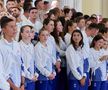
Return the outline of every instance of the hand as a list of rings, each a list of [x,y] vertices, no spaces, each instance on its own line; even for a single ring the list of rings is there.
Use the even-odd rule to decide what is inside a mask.
[[[32,80],[35,81],[37,81],[39,79],[35,76],[33,76]]]
[[[59,61],[57,61],[56,64],[57,71],[60,72],[61,70],[61,62]]]
[[[50,74],[48,78],[51,80],[52,80],[56,77],[55,76],[54,74]]]
[[[19,90],[21,89],[15,86],[13,89],[14,90]]]
[[[91,86],[91,80],[89,78],[89,86]]]
[[[25,90],[25,89],[23,84],[20,88],[20,90]]]
[[[108,55],[106,55],[102,56],[99,60],[101,61],[106,60],[108,60]]]
[[[81,86],[84,86],[85,85],[85,81],[86,79],[84,75],[83,77],[80,81]]]

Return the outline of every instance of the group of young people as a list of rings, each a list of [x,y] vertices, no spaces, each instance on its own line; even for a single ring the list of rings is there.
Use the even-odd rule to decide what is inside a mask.
[[[84,15],[80,12],[77,12],[73,9],[66,7],[62,11],[57,7],[50,10],[46,14],[46,10],[42,10],[42,0],[35,0],[35,7],[29,6],[32,4],[25,2],[24,7],[24,12],[23,16],[19,7],[15,6],[16,0],[7,0],[7,10],[9,15],[5,14],[1,10],[2,15],[0,18],[1,33],[0,46],[0,90],[90,90],[107,90],[108,86],[108,57],[108,18],[103,18],[101,22],[97,20],[97,18],[95,14],[90,17],[88,15]],[[46,6],[49,2],[45,2]],[[22,19],[21,17],[22,14]]]

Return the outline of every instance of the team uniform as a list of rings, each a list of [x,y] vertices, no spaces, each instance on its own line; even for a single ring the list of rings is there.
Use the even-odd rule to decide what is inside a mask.
[[[65,55],[66,47],[67,47],[65,43],[62,39],[63,38],[59,37],[59,46],[57,43],[56,46],[57,51],[59,54],[59,56],[61,60],[61,72],[57,75],[59,75],[58,78],[58,86],[57,90],[66,90],[67,88],[67,79],[66,66],[66,59]]]
[[[106,66],[107,74],[107,79],[108,77],[108,59],[106,62]],[[104,53],[104,55],[108,55],[108,49],[103,49]],[[107,84],[107,89],[108,87],[108,78],[106,82]]]
[[[20,88],[21,84],[21,76],[24,76],[24,69],[23,62],[21,56],[20,48],[19,44],[15,41],[14,40],[10,43],[5,39],[4,38],[0,40],[0,44],[1,48],[0,46],[1,57],[2,55],[1,60],[3,61],[3,65],[6,76],[6,80],[10,79],[14,84],[15,85]]]
[[[104,54],[103,50],[101,50],[97,51],[93,48],[90,49],[91,57],[91,61],[90,59],[91,63],[90,61],[90,66],[92,69],[92,76],[91,74],[92,78],[92,90],[107,90],[107,86],[106,88],[107,84],[106,85],[107,77],[107,71],[106,66],[107,64],[105,60],[104,61],[100,61],[99,58],[101,58]]]
[[[48,44],[46,47],[44,46],[39,42],[38,42],[35,47],[35,59],[36,57],[35,61],[36,59],[36,64],[39,75],[38,80],[39,80],[36,85],[37,85],[37,90],[52,90],[53,86],[53,81],[51,80],[49,80],[48,76],[52,73],[56,75],[54,66],[55,64],[55,58],[53,56],[53,51]]]
[[[83,47],[82,49],[80,48],[78,48],[75,52],[75,50],[71,44],[67,49],[66,51],[67,65],[67,75],[69,83],[69,90],[88,90],[88,78],[89,80],[88,75],[89,69],[89,65],[88,56],[87,58],[86,53]],[[84,75],[86,77],[86,81],[84,86],[81,86],[80,82],[78,81],[81,80]]]
[[[24,62],[24,64],[27,70],[30,74],[27,75],[26,73],[25,78],[26,76],[25,83],[25,89],[28,90],[35,90],[35,82],[31,80],[35,74],[36,77],[38,77],[38,75],[36,71],[35,70],[35,66],[36,68],[35,64],[35,60],[34,51],[34,47],[32,43],[26,44],[21,40],[19,43],[20,45],[21,52],[22,58]]]
[[[53,51],[54,62],[57,63],[55,62],[60,61],[61,63],[60,55],[58,54],[60,54],[57,50],[56,43],[54,37],[51,35],[49,35],[47,42],[47,43],[49,46]],[[56,74],[57,72],[55,79],[53,81],[53,90],[57,90],[58,86],[59,78],[59,74],[56,70]]]
[[[9,84],[6,80],[6,76],[4,72],[2,59],[2,54],[0,52],[0,90],[10,90],[10,88]]]

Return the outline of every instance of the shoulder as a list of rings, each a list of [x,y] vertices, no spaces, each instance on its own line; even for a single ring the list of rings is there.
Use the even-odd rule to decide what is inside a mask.
[[[41,47],[41,43],[39,42],[35,45],[35,49],[40,49]]]
[[[15,41],[13,41],[14,45],[19,47],[20,46],[19,42]]]
[[[63,37],[67,38],[70,38],[72,36],[68,33],[65,33],[67,34]]]
[[[75,51],[75,50],[72,45],[69,45],[66,51],[66,52]]]

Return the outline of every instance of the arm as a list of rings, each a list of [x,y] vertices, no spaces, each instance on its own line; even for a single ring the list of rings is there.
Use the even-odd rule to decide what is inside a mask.
[[[40,72],[45,76],[47,77],[51,75],[49,74],[53,73],[49,71],[45,68],[44,64],[44,60],[42,60],[42,54],[41,56],[42,53],[40,52],[42,51],[37,48],[35,48],[35,64],[37,65],[35,65]]]
[[[9,79],[7,80],[10,85],[10,87],[14,90],[19,90],[19,88],[15,86],[13,82]]]
[[[1,51],[0,54],[0,89],[3,90],[10,90],[10,86],[6,79],[6,74],[4,72],[3,62],[1,61],[3,61],[3,57]]]
[[[23,90],[24,90],[25,86],[24,88],[25,79],[24,76],[21,76],[21,84],[20,89]]]
[[[76,79],[81,80],[83,78],[79,72],[77,70],[77,63],[79,60],[80,59],[76,57],[78,57],[74,52],[74,50],[73,50],[69,47],[66,52],[67,63],[68,63],[71,70],[71,71],[75,77]]]

